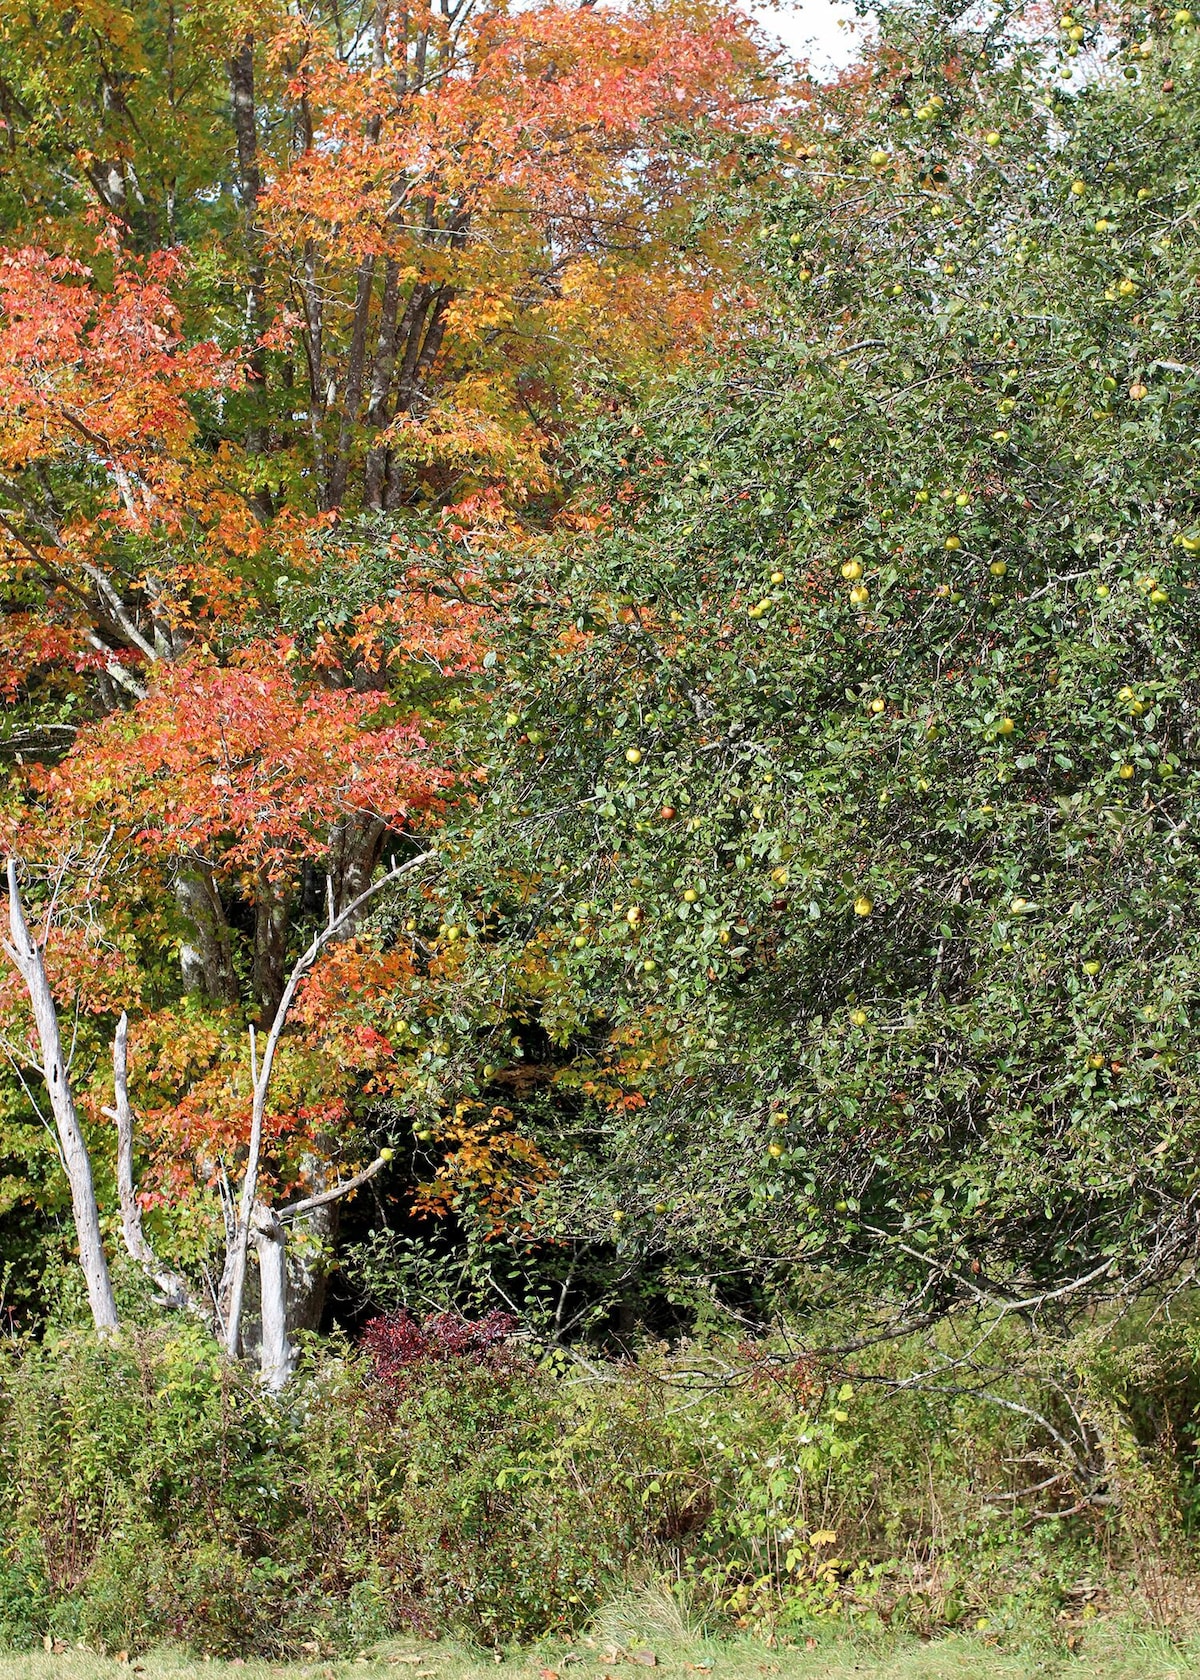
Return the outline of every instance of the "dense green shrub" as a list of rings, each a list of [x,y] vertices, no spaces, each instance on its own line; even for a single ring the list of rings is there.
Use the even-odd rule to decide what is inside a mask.
[[[1090,1398],[1085,1377],[1069,1403],[1085,1422],[1076,1452],[1094,1457],[1096,1502],[1087,1504],[1054,1442],[1061,1375],[981,1394],[895,1386],[930,1350],[907,1344],[835,1376],[777,1347],[649,1349],[636,1361],[592,1364],[514,1353],[504,1363],[465,1356],[415,1362],[402,1383],[380,1380],[364,1357],[344,1349],[321,1352],[282,1402],[224,1361],[197,1327],[178,1325],[102,1343],[73,1334],[12,1354],[0,1380],[0,1642],[28,1643],[48,1632],[117,1648],[171,1638],[214,1653],[352,1648],[396,1630],[451,1631],[497,1646],[577,1626],[631,1578],[669,1578],[688,1613],[711,1625],[788,1626],[816,1617],[849,1616],[930,1628],[986,1618],[995,1625],[1070,1602],[1079,1582],[1179,1531],[1170,1479],[1120,1419],[1137,1411],[1116,1391],[1136,1379],[1124,1355],[1095,1363],[1110,1387]],[[1112,1491],[1136,1485],[1140,1529],[1124,1532]],[[1157,1498],[1163,1521],[1152,1534],[1143,1519]],[[1058,1482],[1027,1499],[1057,1466]]]
[[[82,1335],[28,1350],[7,1372],[0,1491],[6,1564],[0,1634],[17,1641],[47,1626],[64,1635],[126,1645],[166,1636],[216,1650],[299,1648],[306,1642],[352,1645],[399,1626],[454,1627],[487,1641],[526,1636],[578,1618],[620,1569],[604,1531],[588,1520],[585,1497],[502,1486],[502,1471],[547,1449],[552,1426],[532,1378],[459,1366],[392,1393],[365,1379],[365,1366],[354,1358],[322,1357],[309,1380],[280,1405],[263,1394],[249,1376],[226,1366],[199,1331],[178,1328],[100,1345]]]

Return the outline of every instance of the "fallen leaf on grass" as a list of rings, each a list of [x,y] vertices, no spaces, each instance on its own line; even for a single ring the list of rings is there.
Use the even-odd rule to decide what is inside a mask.
[[[642,1666],[653,1667],[657,1665],[657,1657],[653,1651],[646,1649],[635,1649],[628,1652],[629,1661]]]

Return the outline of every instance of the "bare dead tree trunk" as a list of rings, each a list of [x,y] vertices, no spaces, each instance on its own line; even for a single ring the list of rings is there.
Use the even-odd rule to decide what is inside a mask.
[[[228,1355],[237,1358],[241,1347],[241,1321],[244,1303],[248,1246],[258,1194],[263,1128],[275,1056],[298,987],[325,947],[342,935],[372,897],[390,883],[434,860],[436,852],[430,849],[392,867],[346,907],[317,934],[292,968],[264,1043],[261,1061],[254,1066],[250,1139],[246,1167],[242,1185],[234,1244],[227,1263],[228,1304],[224,1339]],[[293,1206],[288,1212],[295,1215],[348,1192],[353,1184]]]
[[[259,1268],[261,1309],[260,1373],[265,1387],[277,1393],[289,1382],[295,1371],[298,1358],[297,1350],[291,1338],[288,1317],[288,1290],[286,1232],[276,1214],[262,1202],[257,1202],[254,1211],[254,1230]]]
[[[128,1091],[127,1041],[128,1017],[123,1011],[114,1038],[113,1050],[115,1107],[103,1111],[115,1121],[117,1130],[117,1184],[122,1216],[123,1235],[127,1251],[161,1292],[166,1304],[182,1309],[193,1304],[186,1282],[179,1274],[159,1261],[144,1233],[141,1208],[136,1195],[133,1170],[134,1126]]]
[[[57,1011],[46,974],[42,950],[30,934],[21,905],[16,858],[8,856],[6,869],[9,897],[10,940],[0,941],[8,958],[21,975],[29,995],[41,1048],[41,1066],[55,1123],[61,1157],[70,1185],[74,1223],[94,1326],[101,1333],[116,1329],[119,1322],[101,1231],[90,1156],[78,1122],[61,1042]]]
[[[368,1183],[392,1159],[392,1150],[383,1151],[359,1174],[276,1211],[258,1202],[255,1217],[255,1232],[259,1263],[262,1310],[262,1334],[260,1352],[260,1372],[265,1386],[278,1393],[293,1376],[299,1356],[292,1335],[296,1329],[317,1328],[316,1323],[300,1309],[307,1307],[311,1315],[312,1298],[297,1300],[292,1287],[292,1275],[299,1269],[288,1253],[287,1222],[300,1218],[314,1223],[329,1220],[330,1230],[336,1225],[336,1203]]]

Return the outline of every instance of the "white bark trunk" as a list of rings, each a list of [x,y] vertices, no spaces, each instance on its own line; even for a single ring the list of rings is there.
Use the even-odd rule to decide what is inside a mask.
[[[235,1240],[227,1265],[229,1289],[224,1346],[231,1357],[238,1357],[241,1345],[241,1320],[244,1300],[249,1238],[256,1204],[263,1126],[275,1054],[297,989],[325,946],[351,926],[367,901],[389,883],[433,860],[437,854],[431,850],[395,865],[336,915],[332,915],[326,927],[318,933],[294,965],[285,986],[264,1045],[261,1063],[254,1071],[251,1129],[246,1169],[242,1185]],[[306,1206],[314,1206],[347,1192],[347,1186],[324,1197],[310,1198]]]
[[[179,1274],[159,1261],[144,1233],[141,1208],[137,1198],[133,1173],[134,1125],[128,1093],[127,1050],[128,1018],[123,1011],[115,1034],[113,1049],[115,1108],[103,1111],[115,1120],[117,1131],[117,1184],[121,1210],[124,1242],[129,1255],[139,1264],[163,1295],[168,1305],[182,1308],[193,1304],[186,1282]]]
[[[273,1211],[259,1201],[254,1210],[255,1238],[259,1265],[261,1302],[261,1327],[260,1372],[264,1384],[272,1393],[282,1390],[294,1374],[299,1356],[289,1334],[286,1231]]]
[[[74,1220],[91,1311],[96,1329],[102,1333],[118,1328],[118,1316],[102,1239],[90,1157],[77,1118],[62,1047],[56,1008],[46,974],[42,951],[28,931],[20,899],[16,858],[7,858],[10,940],[0,942],[28,990],[41,1050],[41,1066],[56,1127],[62,1161],[69,1180]]]

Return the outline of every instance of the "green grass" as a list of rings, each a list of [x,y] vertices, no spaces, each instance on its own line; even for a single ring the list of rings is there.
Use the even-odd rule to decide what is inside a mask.
[[[1165,1636],[1123,1631],[1099,1622],[1079,1632],[1073,1650],[1048,1640],[1023,1646],[991,1644],[985,1635],[952,1635],[925,1644],[912,1640],[852,1641],[836,1634],[769,1645],[748,1639],[731,1641],[656,1640],[620,1647],[602,1634],[570,1644],[547,1644],[501,1661],[449,1642],[396,1641],[351,1658],[303,1663],[196,1659],[167,1649],[142,1656],[104,1656],[82,1649],[0,1654],[0,1680],[140,1680],[551,1680],[635,1680],[650,1668],[648,1653],[653,1651],[660,1680],[846,1680],[1028,1680],[1057,1676],[1079,1680],[1183,1680],[1200,1673],[1200,1641],[1173,1642]]]

